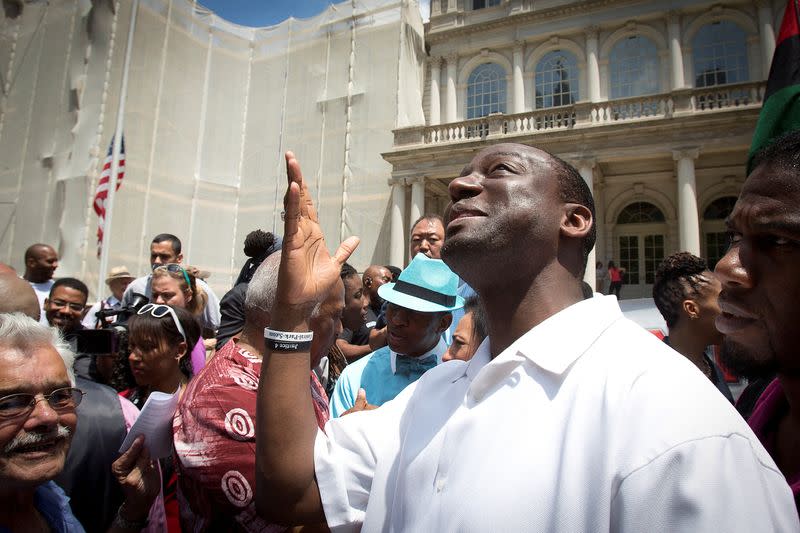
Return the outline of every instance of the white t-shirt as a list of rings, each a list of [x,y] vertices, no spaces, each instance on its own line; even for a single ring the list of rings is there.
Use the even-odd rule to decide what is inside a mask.
[[[599,295],[573,305],[546,320],[490,361],[488,338],[470,362],[454,361],[437,366],[381,408],[331,420],[316,437],[315,467],[326,518],[333,531],[374,531],[422,532],[469,531],[632,531],[799,531],[800,525],[792,494],[783,476],[743,419],[694,365],[622,315],[615,298]]]
[[[44,302],[49,296],[50,291],[55,281],[51,279],[44,282],[37,283],[29,282],[36,294],[39,302],[41,313],[39,322],[44,325],[49,325],[45,315]]]

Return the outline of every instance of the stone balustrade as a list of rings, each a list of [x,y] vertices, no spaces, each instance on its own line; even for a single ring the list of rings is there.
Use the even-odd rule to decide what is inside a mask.
[[[596,103],[580,102],[572,105],[542,109],[516,114],[495,114],[480,118],[432,126],[422,126],[394,130],[395,147],[444,144],[480,140],[491,140],[517,136],[589,127],[600,127],[628,122],[658,120],[681,116],[721,112],[744,108],[761,107],[767,83],[760,81],[709,87],[684,89],[666,93],[610,100]]]

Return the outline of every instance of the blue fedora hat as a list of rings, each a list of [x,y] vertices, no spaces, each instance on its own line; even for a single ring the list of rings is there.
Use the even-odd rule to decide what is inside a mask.
[[[456,294],[458,285],[458,278],[441,260],[429,258],[420,252],[400,274],[396,283],[388,283],[379,287],[378,292],[379,296],[391,303],[415,311],[428,313],[439,312],[447,312],[462,308],[464,304],[464,298]]]

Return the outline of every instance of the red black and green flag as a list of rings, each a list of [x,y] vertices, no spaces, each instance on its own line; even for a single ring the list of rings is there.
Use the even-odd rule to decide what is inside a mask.
[[[800,129],[800,0],[788,0],[771,67],[762,108],[753,138],[748,159],[748,175],[751,170],[752,159],[755,153],[776,137],[787,132]]]

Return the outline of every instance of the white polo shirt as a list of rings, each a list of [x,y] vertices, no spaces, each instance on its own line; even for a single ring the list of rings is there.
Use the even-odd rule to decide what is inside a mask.
[[[487,339],[470,362],[454,361],[437,366],[381,408],[331,420],[317,436],[315,447],[316,475],[328,524],[335,531],[378,531],[418,532],[473,531],[624,531],[637,532],[664,531],[800,531],[795,503],[786,481],[744,420],[694,365],[622,315],[615,298],[599,295],[574,305],[549,318],[490,361]]]

